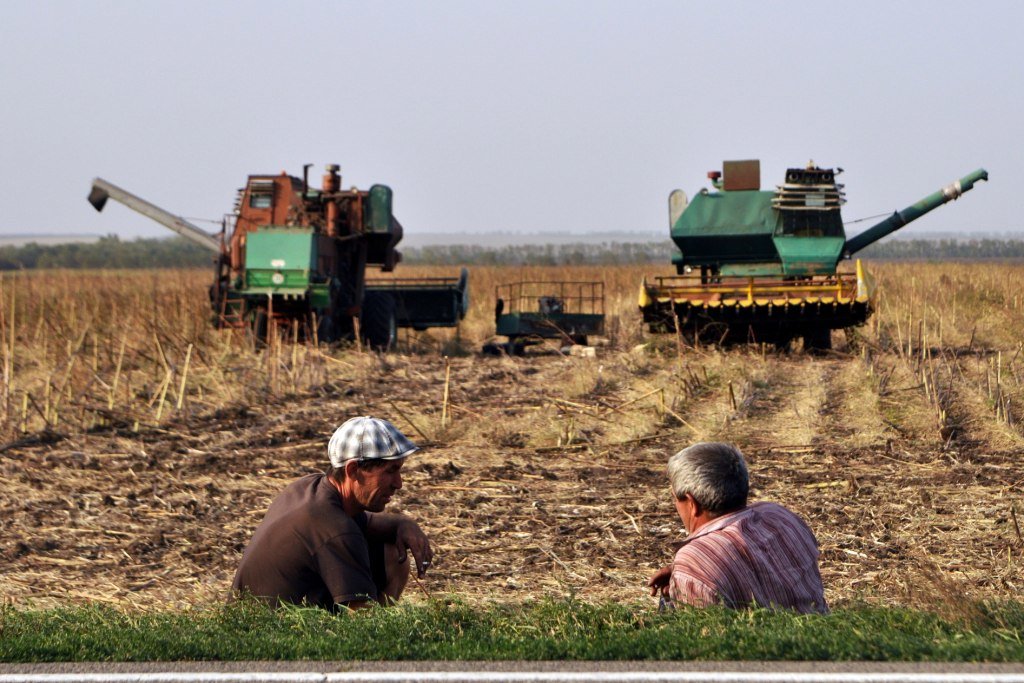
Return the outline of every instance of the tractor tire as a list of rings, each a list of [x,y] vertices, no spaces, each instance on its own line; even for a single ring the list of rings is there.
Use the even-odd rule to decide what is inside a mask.
[[[361,333],[364,342],[376,351],[384,351],[394,348],[397,343],[397,327],[396,302],[389,293],[372,291],[365,294],[360,321]]]

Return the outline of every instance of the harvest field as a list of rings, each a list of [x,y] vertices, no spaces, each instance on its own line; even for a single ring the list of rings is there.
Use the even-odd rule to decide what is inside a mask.
[[[437,548],[433,572],[406,593],[414,600],[451,594],[472,602],[572,595],[593,602],[641,600],[648,575],[669,559],[682,530],[669,497],[664,465],[669,454],[698,439],[736,442],[750,460],[754,498],[776,500],[802,513],[818,536],[827,597],[834,606],[864,600],[957,614],[974,600],[1018,598],[1024,586],[1024,388],[1024,264],[872,264],[881,292],[878,313],[852,336],[834,334],[834,351],[821,357],[749,347],[727,350],[682,345],[674,335],[651,336],[642,329],[635,301],[641,276],[670,273],[652,267],[471,269],[472,308],[461,330],[404,336],[398,353],[376,354],[356,348],[320,349],[283,340],[261,350],[239,332],[213,330],[207,323],[208,271],[38,272],[2,276],[0,342],[4,359],[0,403],[0,593],[9,604],[44,607],[93,601],[131,607],[180,607],[224,600],[242,550],[276,492],[298,475],[323,468],[327,440],[338,423],[358,413],[388,417],[425,448],[411,459],[395,506],[420,520]],[[532,348],[525,357],[488,357],[478,352],[493,330],[494,284],[521,279],[604,279],[609,328],[593,359],[563,355],[555,346]],[[452,270],[401,266],[401,276],[450,275]]]

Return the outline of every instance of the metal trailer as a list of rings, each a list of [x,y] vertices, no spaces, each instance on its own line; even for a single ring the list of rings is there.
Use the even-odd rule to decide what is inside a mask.
[[[605,330],[604,283],[595,281],[523,281],[496,286],[496,335],[508,337],[507,345],[486,345],[486,352],[504,351],[511,354],[522,354],[526,346],[539,343],[546,339],[554,339],[566,344],[587,345],[589,335],[603,335]]]
[[[468,280],[468,269],[462,268],[458,277],[446,278],[442,277],[367,279],[366,288],[368,293],[390,296],[395,301],[396,322],[398,327],[420,331],[433,327],[453,327],[464,317],[469,305]]]

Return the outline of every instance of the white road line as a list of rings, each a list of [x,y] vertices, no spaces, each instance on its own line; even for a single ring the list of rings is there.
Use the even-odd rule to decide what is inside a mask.
[[[951,673],[877,672],[755,672],[701,671],[655,672],[646,671],[622,672],[437,671],[407,671],[369,672],[261,672],[241,673],[195,672],[15,674],[0,674],[0,683],[319,683],[405,683],[409,682],[450,683],[758,683],[1024,683],[1024,673]]]

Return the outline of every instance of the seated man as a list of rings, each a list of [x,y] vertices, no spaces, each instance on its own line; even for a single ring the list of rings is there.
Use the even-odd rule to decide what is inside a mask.
[[[232,586],[234,595],[245,591],[275,605],[286,603],[314,605],[333,610],[339,605],[351,608],[363,608],[374,601],[385,604],[398,600],[409,578],[407,555],[411,550],[420,578],[431,565],[432,553],[427,537],[416,523],[404,515],[383,513],[385,506],[402,485],[401,472],[406,457],[418,448],[387,420],[358,416],[347,421],[335,431],[328,445],[330,466],[324,474],[308,474],[289,485],[276,497],[244,552]]]
[[[792,512],[775,503],[759,502],[747,506],[748,472],[743,456],[735,447],[721,443],[698,443],[675,454],[668,462],[668,472],[677,512],[688,533],[672,564],[661,569],[650,578],[651,596],[660,593],[674,604],[705,606],[717,604],[733,608],[759,607],[792,609],[802,613],[828,612],[818,565],[818,549],[815,537],[806,524]]]

